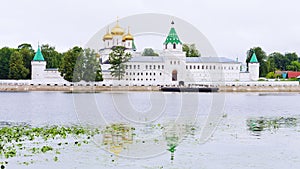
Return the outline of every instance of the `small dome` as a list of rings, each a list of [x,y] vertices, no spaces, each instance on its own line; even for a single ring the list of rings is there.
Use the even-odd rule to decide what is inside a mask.
[[[124,29],[119,26],[118,22],[117,20],[117,24],[112,28],[111,33],[113,35],[123,35],[124,33]]]
[[[108,40],[114,39],[113,38],[112,33],[111,35],[108,31],[103,37],[103,41]]]
[[[133,40],[133,36],[131,35],[129,31],[129,26],[128,28],[128,33],[127,34],[123,36],[122,40],[124,41],[129,40]]]

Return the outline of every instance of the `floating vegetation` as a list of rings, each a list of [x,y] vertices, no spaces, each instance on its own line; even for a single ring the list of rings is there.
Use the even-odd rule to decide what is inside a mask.
[[[299,118],[295,117],[271,117],[267,118],[263,117],[258,117],[260,118],[251,118],[247,120],[247,126],[248,126],[250,131],[257,132],[258,132],[266,130],[275,130],[281,128],[285,128],[296,127],[299,122]]]
[[[17,124],[13,123],[5,122],[0,122],[0,159],[8,159],[17,156],[22,156],[26,157],[35,155],[35,154],[52,152],[57,155],[60,154],[59,149],[62,144],[68,145],[68,140],[72,140],[69,138],[75,138],[79,140],[75,142],[75,145],[80,146],[81,142],[86,144],[90,143],[86,140],[88,140],[95,135],[100,133],[98,129],[91,129],[80,126],[73,126],[69,127],[63,126],[53,126],[37,127],[33,127],[24,123]],[[1,168],[5,168],[8,162],[2,161],[0,164]],[[61,141],[53,147],[53,140]],[[58,161],[58,157],[56,155],[53,159],[54,161]],[[28,162],[22,162],[26,165],[31,164]]]

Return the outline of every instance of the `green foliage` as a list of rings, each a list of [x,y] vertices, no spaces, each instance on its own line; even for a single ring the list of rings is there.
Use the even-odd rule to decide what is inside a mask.
[[[300,63],[297,61],[293,61],[289,64],[291,65],[287,65],[287,70],[294,71],[300,71]]]
[[[185,53],[186,51],[186,57],[200,57],[201,55],[197,49],[196,48],[195,44],[183,44],[182,48]]]
[[[29,73],[29,69],[27,69],[24,65],[22,56],[20,52],[16,51],[14,52],[13,52],[10,58],[9,67],[9,76],[7,76],[11,79],[15,79],[17,80],[21,79],[25,79]]]
[[[129,53],[125,53],[125,48],[121,46],[116,46],[118,47],[113,48],[111,53],[109,55],[109,62],[111,65],[112,66],[108,69],[111,71],[111,75],[114,77],[118,78],[118,80],[120,80],[124,77],[125,71],[125,63],[131,58],[131,54]]]
[[[266,62],[267,55],[266,54],[260,47],[255,47],[251,48],[251,49],[247,51],[247,56],[246,60],[247,66],[248,68],[248,64],[252,56],[252,55],[254,51],[257,57],[258,61],[260,64],[259,72],[260,76],[264,77],[269,72],[267,66],[268,64]]]
[[[59,68],[61,64],[63,55],[55,50],[55,47],[48,45],[50,44],[46,44],[41,46],[41,50],[45,60],[47,61],[47,68]]]
[[[77,72],[75,72],[74,73],[75,67],[77,71],[79,71],[79,67],[78,69],[77,67],[83,64],[80,61],[80,56],[83,50],[82,48],[75,46],[77,47],[74,47],[63,54],[63,58],[61,66],[59,69],[60,73],[61,71],[61,77],[62,75],[64,79],[71,82],[71,81],[76,82],[80,81],[80,77]],[[78,60],[78,64],[77,62]]]
[[[142,56],[159,56],[157,53],[156,54],[152,48],[145,48],[142,54]]]
[[[82,80],[89,82],[94,81],[102,81],[101,68],[97,58],[97,55],[94,50],[88,49],[83,49],[78,47],[74,47],[74,48],[65,53],[63,58],[62,65],[60,68],[61,75],[65,78],[63,79],[74,82],[78,82]]]
[[[9,63],[11,55],[14,51],[15,49],[10,48],[6,47],[4,47],[0,49],[0,79],[8,79],[9,73]]]
[[[95,51],[90,49],[85,49],[81,56],[83,60],[83,65],[82,80],[87,81],[85,82],[98,81],[102,81],[101,69],[100,64],[97,58],[97,55]]]
[[[18,46],[18,50],[22,56],[25,68],[29,70],[29,72],[27,76],[26,75],[25,79],[30,79],[31,77],[31,62],[33,58],[35,53],[30,44],[24,43],[26,44],[22,44]]]

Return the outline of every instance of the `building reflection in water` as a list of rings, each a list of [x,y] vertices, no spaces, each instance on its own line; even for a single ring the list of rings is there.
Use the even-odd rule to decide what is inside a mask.
[[[133,131],[136,130],[132,127],[128,125],[120,123],[121,124],[114,124],[107,126],[106,127],[103,132],[103,144],[107,146],[107,150],[113,153],[118,156],[125,148],[126,150],[127,145],[133,143]]]

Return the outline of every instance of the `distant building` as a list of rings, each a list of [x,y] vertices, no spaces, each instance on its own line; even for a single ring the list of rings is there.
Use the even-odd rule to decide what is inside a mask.
[[[300,76],[300,72],[296,71],[288,71],[287,74],[287,78],[298,78]]]
[[[38,49],[32,61],[31,62],[31,66],[32,70],[31,74],[31,78],[33,82],[42,83],[65,83],[66,81],[61,77],[60,73],[57,68],[46,68],[46,64],[47,64],[42,54],[40,47],[38,47]]]
[[[234,81],[257,81],[259,78],[259,63],[255,54],[253,54],[249,63],[249,72],[242,72],[241,69],[242,63],[237,61],[223,57],[186,57],[185,53],[182,49],[182,43],[174,27],[174,23],[173,21],[169,32],[163,44],[163,51],[159,53],[159,56],[141,56],[141,54],[135,51],[134,38],[129,31],[126,35],[124,29],[120,27],[118,21],[109,33],[109,29],[103,37],[104,48],[99,50],[103,77],[105,83],[111,83],[117,79],[112,77],[110,73],[109,54],[111,53],[114,46],[124,46],[127,52],[132,53],[132,58],[126,64],[126,72],[122,82],[135,85],[142,85],[155,84],[159,85],[170,84],[178,84],[180,81],[192,83],[227,81],[227,82]]]

